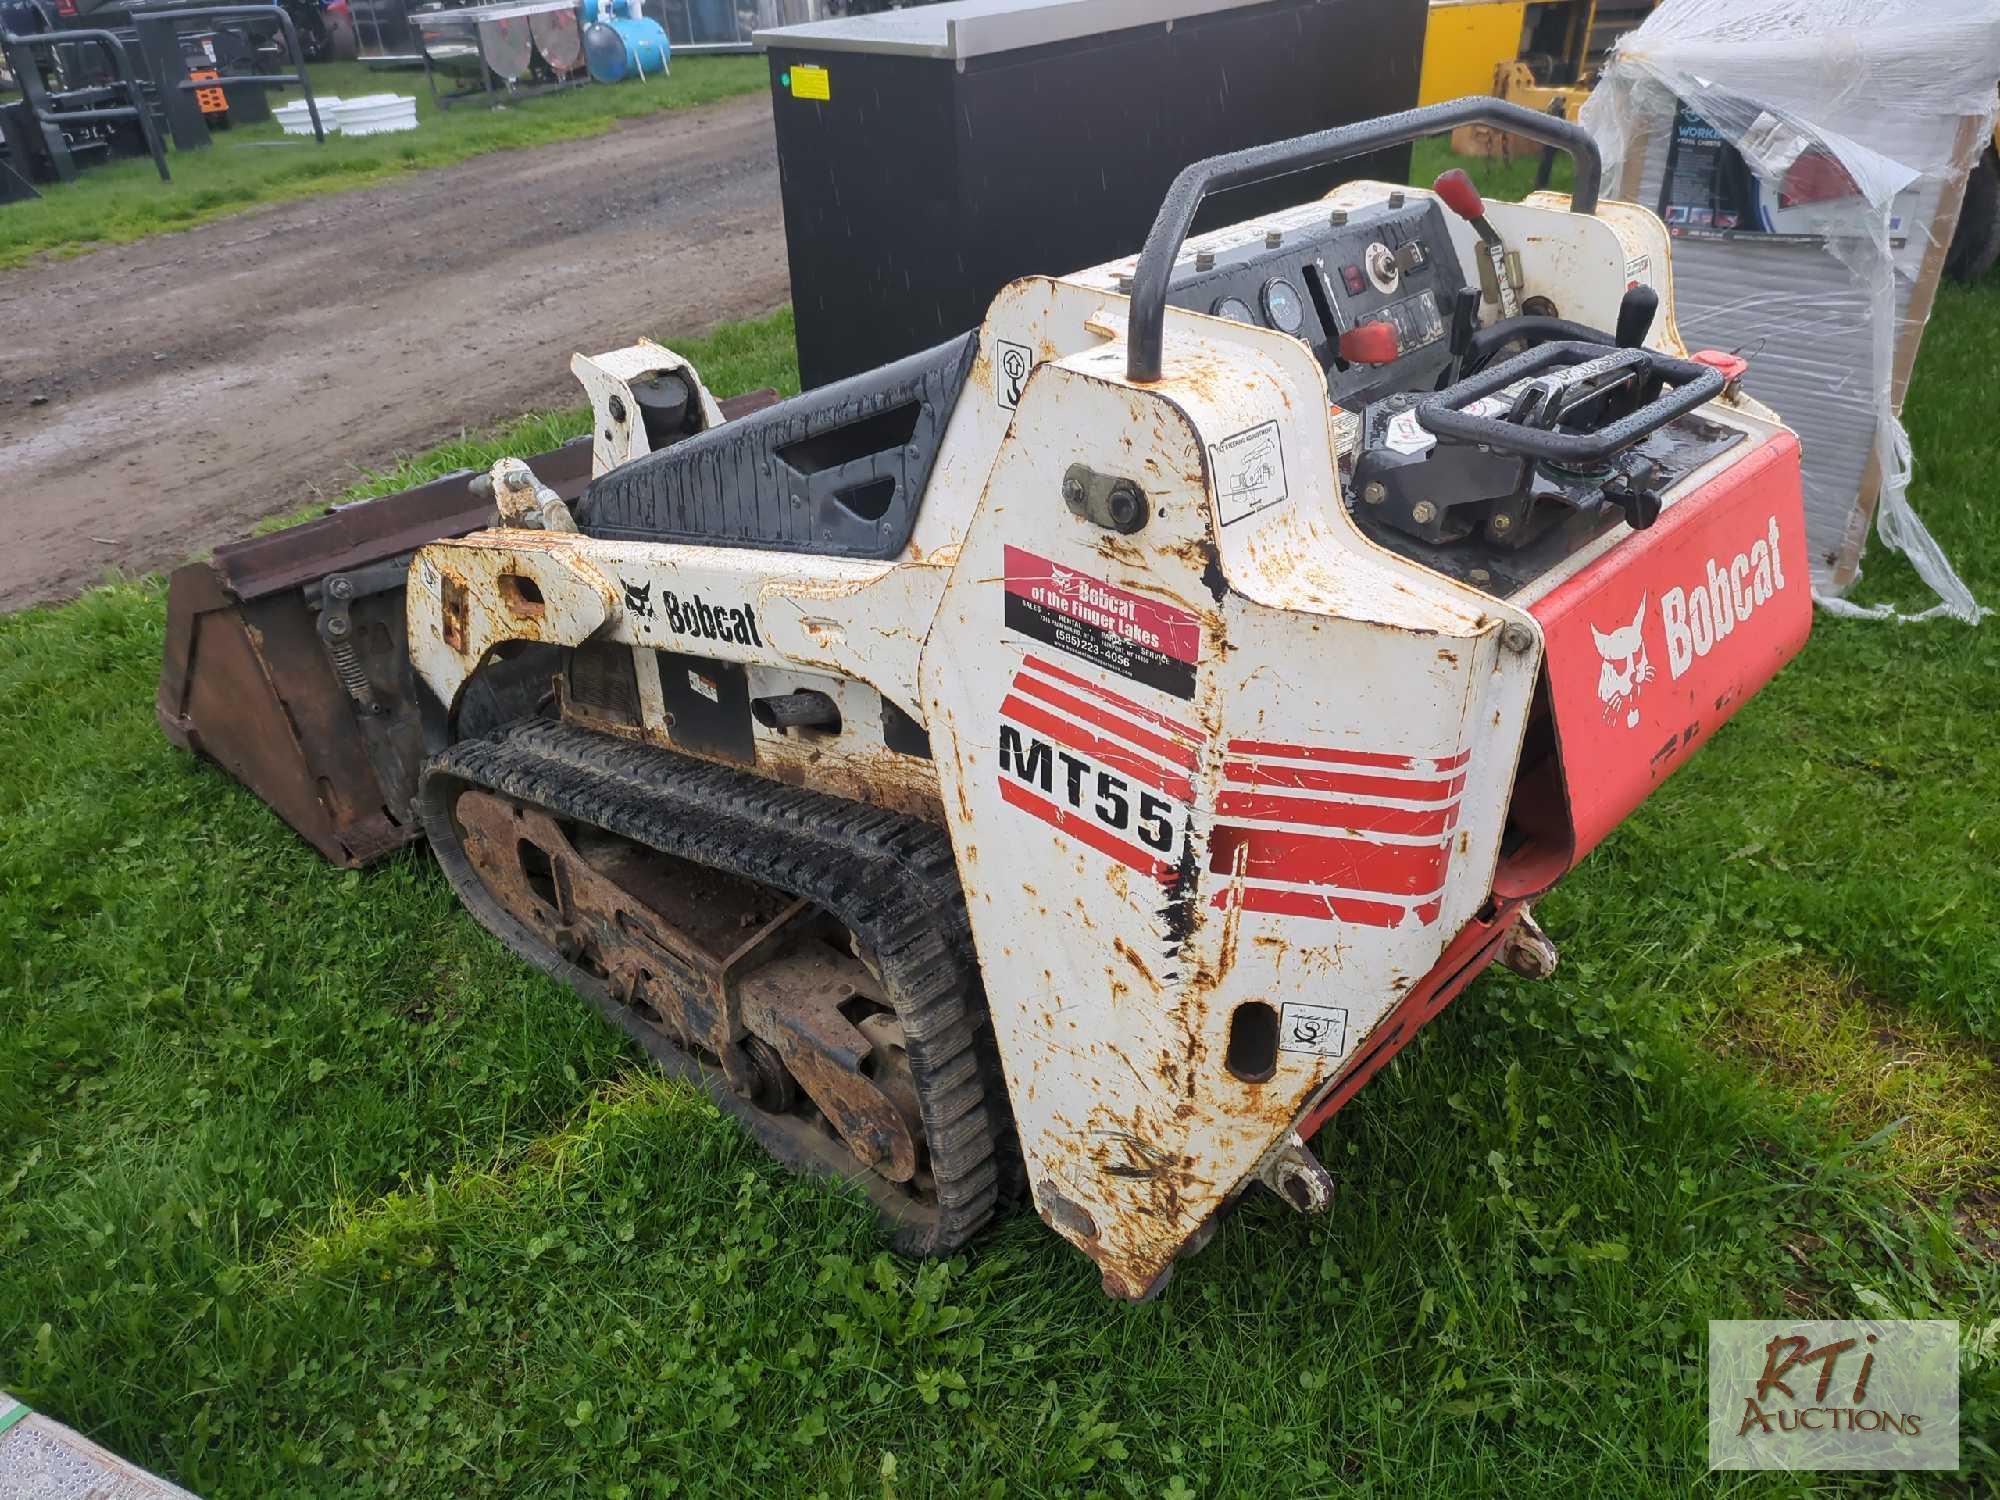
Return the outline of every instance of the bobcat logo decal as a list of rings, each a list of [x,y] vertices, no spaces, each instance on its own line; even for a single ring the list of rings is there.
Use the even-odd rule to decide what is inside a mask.
[[[1630,624],[1602,633],[1592,624],[1591,635],[1602,661],[1598,689],[1607,722],[1622,713],[1627,729],[1634,728],[1642,721],[1637,701],[1644,684],[1652,680],[1655,674],[1647,655],[1642,630],[1648,599],[1644,594]]]
[[[621,579],[626,609],[635,615],[649,619],[653,613],[651,598],[652,582],[648,581],[643,587]]]

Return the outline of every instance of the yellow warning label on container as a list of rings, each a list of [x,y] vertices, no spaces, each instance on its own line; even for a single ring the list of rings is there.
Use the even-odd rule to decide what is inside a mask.
[[[794,96],[800,99],[823,101],[830,101],[830,74],[826,68],[815,65],[794,65],[791,70],[791,85]]]

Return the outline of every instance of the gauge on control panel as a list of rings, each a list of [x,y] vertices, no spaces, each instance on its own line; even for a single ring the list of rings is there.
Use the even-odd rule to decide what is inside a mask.
[[[1265,313],[1270,324],[1281,332],[1296,335],[1304,326],[1304,306],[1299,292],[1293,284],[1283,277],[1273,277],[1263,287],[1262,300]]]
[[[1217,299],[1210,310],[1213,316],[1255,326],[1257,318],[1249,303],[1240,297],[1228,296]]]

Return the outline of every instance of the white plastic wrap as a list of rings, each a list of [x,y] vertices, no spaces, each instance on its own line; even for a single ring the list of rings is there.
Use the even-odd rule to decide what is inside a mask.
[[[2000,0],[1667,0],[1619,44],[1581,118],[1606,155],[1606,193],[1659,210],[1673,235],[1677,319],[1688,346],[1739,350],[1752,360],[1746,387],[1800,433],[1804,453],[1806,505],[1816,593],[1828,609],[1873,616],[1838,597],[1857,577],[1871,509],[1881,541],[1909,558],[1941,602],[1918,618],[1943,613],[1975,623],[1983,612],[1908,504],[1911,450],[1898,413],[1969,172],[1991,140],[2000,91]]]

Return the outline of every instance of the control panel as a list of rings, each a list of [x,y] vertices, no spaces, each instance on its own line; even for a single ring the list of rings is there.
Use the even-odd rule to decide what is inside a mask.
[[[1331,400],[1353,411],[1387,391],[1428,388],[1447,367],[1452,301],[1466,282],[1438,203],[1428,196],[1393,192],[1375,203],[1348,209],[1330,209],[1309,228],[1295,220],[1229,246],[1197,250],[1178,266],[1168,299],[1173,305],[1283,332],[1308,342],[1327,371]]]

